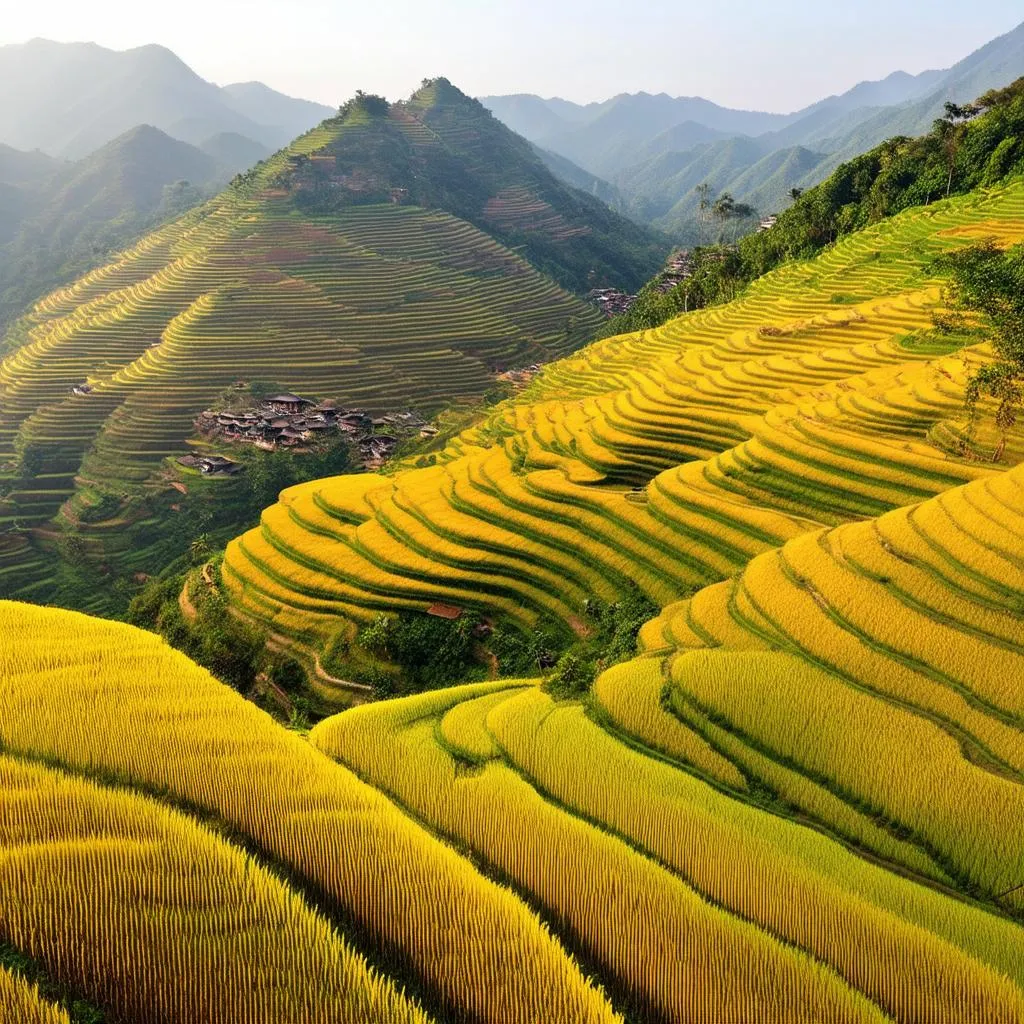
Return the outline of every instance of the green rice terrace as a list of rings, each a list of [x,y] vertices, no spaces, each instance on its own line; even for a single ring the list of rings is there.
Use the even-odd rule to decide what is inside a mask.
[[[0,539],[0,593],[46,597],[54,549],[68,530],[95,565],[114,560],[114,570],[155,571],[172,555],[158,537],[172,499],[170,457],[186,453],[196,417],[236,382],[261,383],[376,413],[413,408],[428,414],[458,401],[477,401],[493,387],[496,373],[567,355],[593,334],[601,316],[576,295],[598,282],[634,287],[656,270],[668,247],[590,198],[555,181],[526,144],[442,79],[400,105],[360,95],[332,118],[236,181],[218,198],[148,236],[113,262],[40,301],[9,333],[0,370]],[[104,536],[139,518],[151,520],[157,545],[130,558],[104,547]],[[89,527],[82,522],[97,508],[110,510]]]

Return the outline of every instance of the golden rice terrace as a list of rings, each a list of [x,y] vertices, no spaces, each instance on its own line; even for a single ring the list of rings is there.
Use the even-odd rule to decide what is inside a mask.
[[[559,699],[538,679],[491,679],[343,710],[300,737],[147,633],[66,612],[0,602],[0,882],[0,948],[20,952],[51,983],[119,1021],[534,1023],[538,1022],[1020,1024],[1024,1011],[1024,434],[1011,431],[997,461],[991,428],[964,421],[964,387],[970,371],[993,356],[987,342],[963,348],[931,327],[944,293],[928,269],[936,255],[979,238],[1024,241],[1024,182],[908,211],[763,278],[734,303],[683,316],[656,330],[602,341],[555,363],[427,464],[291,487],[227,552],[218,582],[237,611],[309,660],[384,615],[470,612],[530,629],[548,620],[585,633],[588,601],[621,602],[637,591],[661,611],[642,627],[636,656],[606,668],[582,699]],[[157,373],[193,328],[212,332],[234,298],[219,292],[177,314],[175,334],[96,390],[100,396]],[[0,970],[0,1011],[17,1020],[64,1021],[62,1001],[16,972]],[[140,387],[136,412],[110,416],[104,444],[164,415]],[[509,189],[490,208],[564,231],[548,211]],[[294,275],[253,288],[314,288]],[[375,218],[431,217],[398,205]],[[95,322],[119,319],[98,295]]]

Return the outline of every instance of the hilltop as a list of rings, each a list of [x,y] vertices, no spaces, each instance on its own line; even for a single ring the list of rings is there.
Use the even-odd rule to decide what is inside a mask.
[[[215,404],[282,390],[379,414],[414,409],[429,415],[453,403],[478,401],[496,386],[496,373],[562,356],[586,341],[601,321],[595,307],[569,292],[599,285],[634,287],[657,269],[669,247],[658,238],[554,178],[529,146],[444,80],[436,80],[400,105],[358,95],[335,116],[232,182],[218,197],[144,238],[109,264],[44,299],[9,331],[0,372],[0,463],[3,475],[6,570],[0,574],[8,593],[38,579],[37,595],[53,591],[53,544],[86,571],[152,573],[187,547],[194,514],[222,530],[253,512],[232,502],[247,485],[208,493],[205,511],[175,512],[207,491],[199,480],[180,481],[172,459],[208,442],[194,436],[196,417]],[[83,590],[100,601],[112,598],[89,583]]]

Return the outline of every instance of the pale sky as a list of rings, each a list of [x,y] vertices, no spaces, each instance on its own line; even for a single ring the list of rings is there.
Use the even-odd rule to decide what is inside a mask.
[[[287,93],[337,105],[359,88],[397,99],[412,93],[422,78],[443,75],[471,95],[529,92],[586,102],[637,90],[704,96],[727,106],[786,112],[898,69],[913,72],[950,65],[1024,20],[1022,0],[770,0],[499,0],[385,0],[381,2],[338,0],[181,0],[158,4],[133,0],[5,0],[0,5],[0,43],[23,42],[37,36],[66,41],[90,40],[118,50],[155,41],[173,50],[202,76],[219,84],[256,79]]]

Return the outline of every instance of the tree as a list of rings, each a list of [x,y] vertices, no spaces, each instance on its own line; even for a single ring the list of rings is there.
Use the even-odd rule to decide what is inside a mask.
[[[948,171],[946,198],[950,196],[957,155],[964,136],[966,124],[978,114],[981,108],[974,105],[960,105],[950,102],[945,102],[945,116],[934,121],[933,128],[935,135],[939,138],[947,159]]]
[[[790,199],[794,202],[796,202],[804,192],[804,189],[799,187],[793,187],[787,193]]]
[[[743,203],[734,203],[731,212],[731,218],[734,222],[733,241],[735,241],[740,229],[742,222],[756,216],[757,212],[756,208],[749,204]]]
[[[736,208],[736,204],[734,199],[730,193],[724,193],[712,204],[712,213],[720,223],[719,236],[719,241],[723,240],[725,225],[734,214]]]
[[[951,272],[949,295],[956,308],[983,314],[992,331],[991,339],[996,359],[973,372],[966,390],[966,402],[973,416],[981,396],[991,396],[997,403],[995,420],[1002,436],[995,458],[1001,457],[1009,429],[1015,424],[1024,402],[1024,245],[1018,245],[1005,252],[990,241],[949,254],[938,261],[939,266]]]
[[[707,213],[712,204],[710,197],[710,185],[706,182],[697,186],[694,191],[696,192],[699,198],[698,205],[698,238],[699,244],[704,245],[704,229],[707,218]]]

